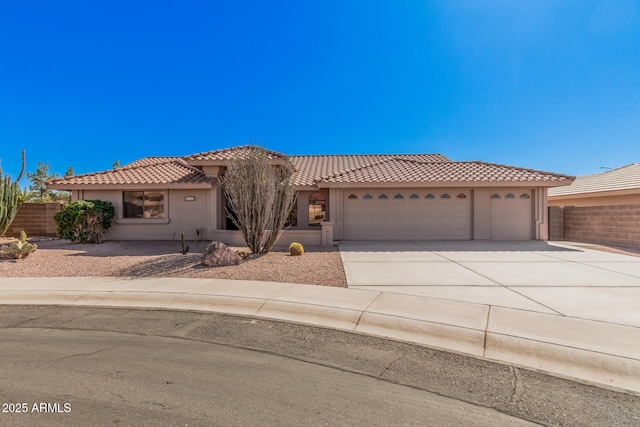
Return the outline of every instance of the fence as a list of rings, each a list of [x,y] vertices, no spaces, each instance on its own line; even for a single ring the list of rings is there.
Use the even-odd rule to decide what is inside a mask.
[[[19,209],[14,219],[6,233],[6,237],[18,237],[21,231],[25,231],[29,237],[34,237],[38,236],[43,237],[53,237],[57,236],[56,227],[54,220],[54,214],[61,210],[64,205],[61,203],[24,203]]]
[[[549,208],[549,240],[562,240],[640,248],[640,204],[627,205],[576,207],[570,206]]]

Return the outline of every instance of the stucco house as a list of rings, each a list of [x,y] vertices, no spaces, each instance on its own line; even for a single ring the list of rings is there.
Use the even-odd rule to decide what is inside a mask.
[[[297,208],[290,227],[284,231],[278,243],[283,244],[298,241],[304,244],[329,245],[336,240],[515,240],[548,239],[547,188],[571,184],[573,177],[553,173],[476,161],[455,162],[440,154],[375,154],[371,155],[306,155],[289,157],[296,170],[294,182],[297,189]],[[234,156],[242,156],[247,147],[234,147],[179,157],[148,157],[115,169],[53,180],[46,183],[51,189],[71,191],[73,199],[99,199],[111,201],[117,210],[115,222],[104,238],[111,240],[170,240],[181,236],[223,241],[230,244],[243,244],[242,237],[227,219],[225,212],[226,199],[217,178],[224,173],[228,160]],[[276,163],[284,154],[270,151],[271,159]]]

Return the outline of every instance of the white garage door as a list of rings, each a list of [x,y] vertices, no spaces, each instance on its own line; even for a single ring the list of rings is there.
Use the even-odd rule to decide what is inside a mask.
[[[471,240],[471,192],[467,190],[453,190],[449,189],[436,191],[414,190],[401,189],[397,190],[382,189],[374,190],[344,191],[344,240]]]
[[[531,240],[533,228],[532,221],[532,213],[531,194],[530,190],[504,190],[500,191],[492,191],[490,200],[491,210],[491,236],[492,240]]]

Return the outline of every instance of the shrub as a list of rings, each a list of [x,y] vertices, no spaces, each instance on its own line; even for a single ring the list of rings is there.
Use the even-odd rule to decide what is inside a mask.
[[[291,256],[296,256],[304,254],[304,249],[302,245],[302,244],[295,242],[289,246],[289,251]]]
[[[2,246],[2,253],[8,256],[16,259],[20,259],[25,258],[31,253],[37,251],[37,244],[32,244],[27,242],[27,237],[26,232],[22,231],[18,242],[14,242],[6,246]]]
[[[290,160],[283,156],[270,152],[263,148],[254,146],[247,146],[238,149],[237,154],[229,160],[225,173],[219,178],[228,203],[227,216],[240,230],[249,249],[253,253],[268,253],[274,245],[287,221],[295,202],[295,187],[291,184],[293,174],[295,170]]]
[[[110,202],[98,200],[79,200],[67,204],[63,209],[54,216],[58,233],[60,237],[74,242],[93,243],[98,243],[102,240],[102,236],[105,231],[110,228],[113,219],[115,215],[115,210],[113,206]]]

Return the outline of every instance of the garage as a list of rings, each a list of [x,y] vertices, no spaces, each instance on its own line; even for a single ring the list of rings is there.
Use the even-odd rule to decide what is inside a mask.
[[[530,190],[504,190],[500,191],[492,190],[490,198],[491,226],[491,240],[531,240],[533,235],[532,216],[532,196]]]
[[[344,238],[348,240],[394,240],[403,239],[426,240],[470,240],[472,236],[472,195],[469,189],[408,189],[368,189],[344,191]]]

